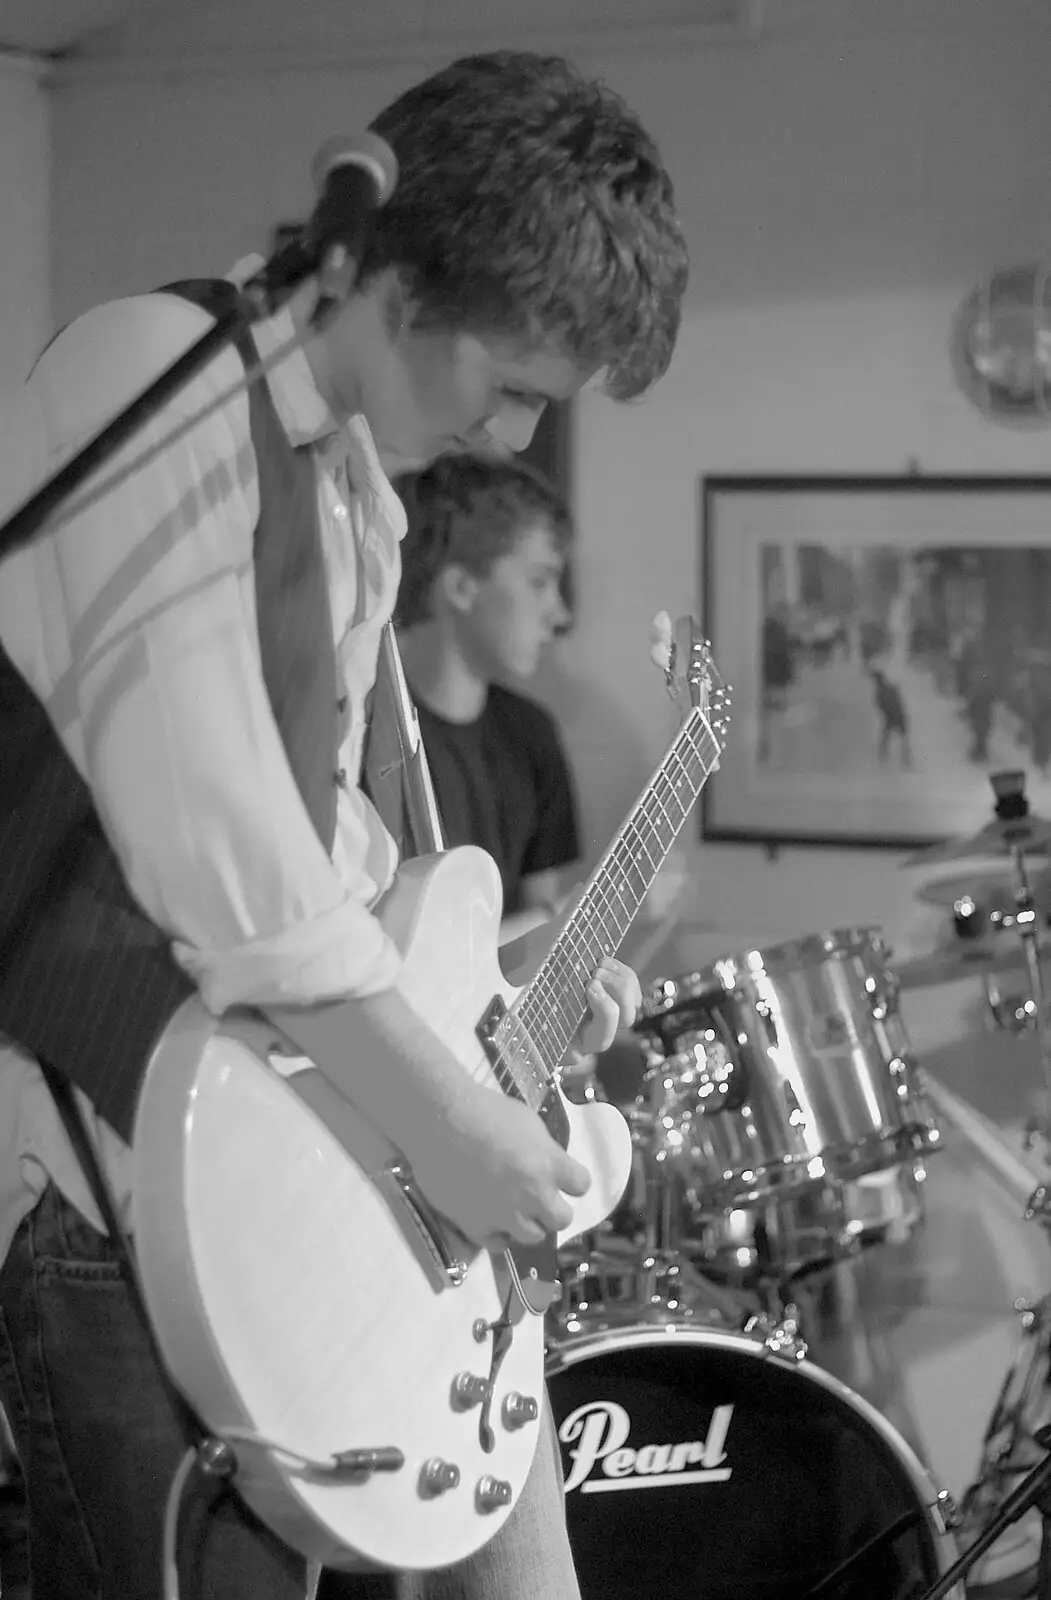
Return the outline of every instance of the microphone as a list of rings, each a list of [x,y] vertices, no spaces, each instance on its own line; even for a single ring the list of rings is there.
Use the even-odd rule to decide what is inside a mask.
[[[312,177],[320,198],[310,218],[266,264],[260,273],[243,286],[243,292],[258,316],[272,315],[297,285],[315,274],[318,279],[318,299],[311,321],[316,328],[344,303],[354,284],[374,213],[388,202],[397,184],[398,170],[394,153],[382,139],[367,133],[354,138],[335,137],[323,143],[312,164]]]
[[[366,133],[354,139],[334,137],[321,146],[312,164],[312,177],[320,198],[307,227],[307,245],[321,257],[331,246],[340,246],[357,261],[361,255],[372,213],[385,205],[393,193],[398,179],[397,161],[391,148],[379,137]]]

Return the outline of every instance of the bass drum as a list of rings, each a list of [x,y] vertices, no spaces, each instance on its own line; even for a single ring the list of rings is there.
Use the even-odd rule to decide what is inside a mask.
[[[818,1367],[770,1354],[758,1340],[729,1331],[662,1324],[586,1332],[549,1348],[548,1385],[562,1450],[568,1524],[583,1600],[802,1600],[820,1585],[821,1600],[917,1600],[952,1564],[958,1554],[946,1524],[952,1502],[937,1493],[915,1454],[884,1418],[859,1396]],[[964,1600],[959,1585],[950,1600]]]

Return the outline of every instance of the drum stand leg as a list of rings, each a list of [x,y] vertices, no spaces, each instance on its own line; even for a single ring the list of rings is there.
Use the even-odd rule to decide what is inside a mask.
[[[667,1312],[669,1318],[693,1316],[706,1307],[737,1330],[755,1311],[742,1297],[718,1286],[693,1267],[678,1248],[680,1234],[678,1218],[683,1204],[682,1185],[673,1167],[657,1152],[646,1161],[645,1180],[646,1203],[642,1258],[638,1266],[638,1295],[651,1314]]]
[[[1051,1412],[1051,1298],[1045,1298],[1033,1304],[1015,1303],[1021,1320],[1021,1333],[1017,1352],[1005,1376],[985,1430],[977,1475],[961,1500],[962,1527],[957,1538],[964,1547],[982,1534],[1024,1474],[1031,1470],[1040,1456],[1036,1433]],[[1051,1600],[1051,1543],[1045,1518],[1041,1540],[1039,1600]]]

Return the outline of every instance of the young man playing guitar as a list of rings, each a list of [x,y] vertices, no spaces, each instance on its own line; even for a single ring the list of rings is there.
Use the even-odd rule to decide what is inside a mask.
[[[523,1104],[476,1085],[398,991],[399,954],[371,910],[396,870],[394,844],[357,784],[379,634],[395,603],[404,517],[387,475],[489,441],[523,449],[546,402],[566,398],[597,373],[618,399],[641,393],[666,370],[676,336],[687,261],[669,183],[653,143],[617,98],[554,58],[501,54],[461,61],[400,97],[372,125],[396,152],[401,182],[370,233],[355,290],[338,317],[314,331],[312,285],[196,378],[124,452],[123,463],[163,440],[167,446],[105,496],[5,560],[0,590],[0,1031],[8,1041],[0,1058],[0,1388],[27,1475],[35,1600],[158,1600],[165,1496],[186,1444],[185,1418],[164,1383],[86,1181],[36,1063],[45,1060],[75,1085],[116,1201],[127,1219],[132,1118],[150,1047],[181,1002],[196,991],[214,1014],[239,1005],[264,1009],[410,1161],[425,1197],[469,1239],[492,1249],[536,1243],[565,1222],[589,1178]],[[2,502],[10,507],[209,327],[224,287],[195,283],[99,307],[65,329],[42,356],[3,432]],[[321,1577],[321,1596],[418,1596],[425,1600],[570,1600],[576,1593],[550,1436],[511,1518],[478,1556],[438,1574]],[[189,1498],[180,1538],[183,1600],[290,1600],[306,1593],[305,1564],[229,1493]],[[603,1049],[639,1002],[635,975],[611,960],[594,976],[580,1048]],[[236,387],[255,351],[268,359],[298,333],[302,347],[171,442],[172,431]]]

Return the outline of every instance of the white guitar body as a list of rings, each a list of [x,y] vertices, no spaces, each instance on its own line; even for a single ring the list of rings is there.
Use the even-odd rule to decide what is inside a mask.
[[[471,1250],[454,1234],[443,1241],[469,1268],[456,1286],[434,1256],[426,1223],[387,1172],[399,1155],[266,1019],[247,1012],[214,1019],[192,1000],[174,1018],[148,1066],[135,1128],[134,1231],[147,1306],[169,1369],[209,1429],[235,1452],[237,1490],[272,1529],[312,1560],[334,1567],[436,1568],[465,1557],[488,1541],[509,1514],[530,1470],[541,1420],[519,1420],[506,1408],[513,1395],[543,1400],[543,1316],[515,1293],[509,1259]],[[469,847],[406,863],[379,913],[405,958],[401,990],[473,1077],[500,1090],[475,1028],[495,995],[514,1003],[496,956],[501,902],[498,871],[486,853]],[[563,1100],[572,1153],[593,1175],[564,1238],[590,1230],[610,1213],[625,1188],[631,1164],[631,1135],[619,1112],[604,1103],[575,1106]],[[492,1448],[483,1448],[482,1402],[462,1403],[452,1389],[461,1374],[490,1377],[494,1325],[509,1306],[515,1326],[488,1405]],[[344,1451],[398,1451],[403,1463],[394,1470],[340,1472],[329,1465]],[[428,1488],[435,1461],[457,1468],[456,1487]],[[504,1485],[504,1503],[491,1504],[493,1479]],[[361,1069],[383,1072],[382,1060]]]
[[[486,1544],[510,1514],[530,1471],[543,1414],[543,1312],[554,1293],[555,1247],[493,1255],[472,1248],[434,1217],[397,1151],[274,1026],[254,1012],[213,1019],[193,1000],[178,1011],[147,1067],[134,1130],[133,1223],[145,1302],[169,1371],[207,1428],[234,1453],[236,1489],[273,1530],[312,1560],[334,1568],[439,1569]],[[521,991],[509,987],[498,964],[501,882],[492,858],[474,847],[410,859],[377,912],[405,959],[399,986],[473,1079],[522,1098],[591,1174],[592,1184],[557,1243],[598,1226],[618,1202],[631,1168],[631,1137],[620,1112],[602,1102],[571,1106],[556,1087],[562,1058],[583,1014],[585,985],[602,955],[614,953],[720,754],[724,695],[707,648],[690,624],[686,679],[691,708],[650,782],[592,875],[536,974]],[[676,699],[680,656],[669,618],[656,618],[652,654]],[[355,1040],[338,1038],[333,1059],[354,1064]],[[359,1063],[361,1074],[384,1072],[383,1059]]]

